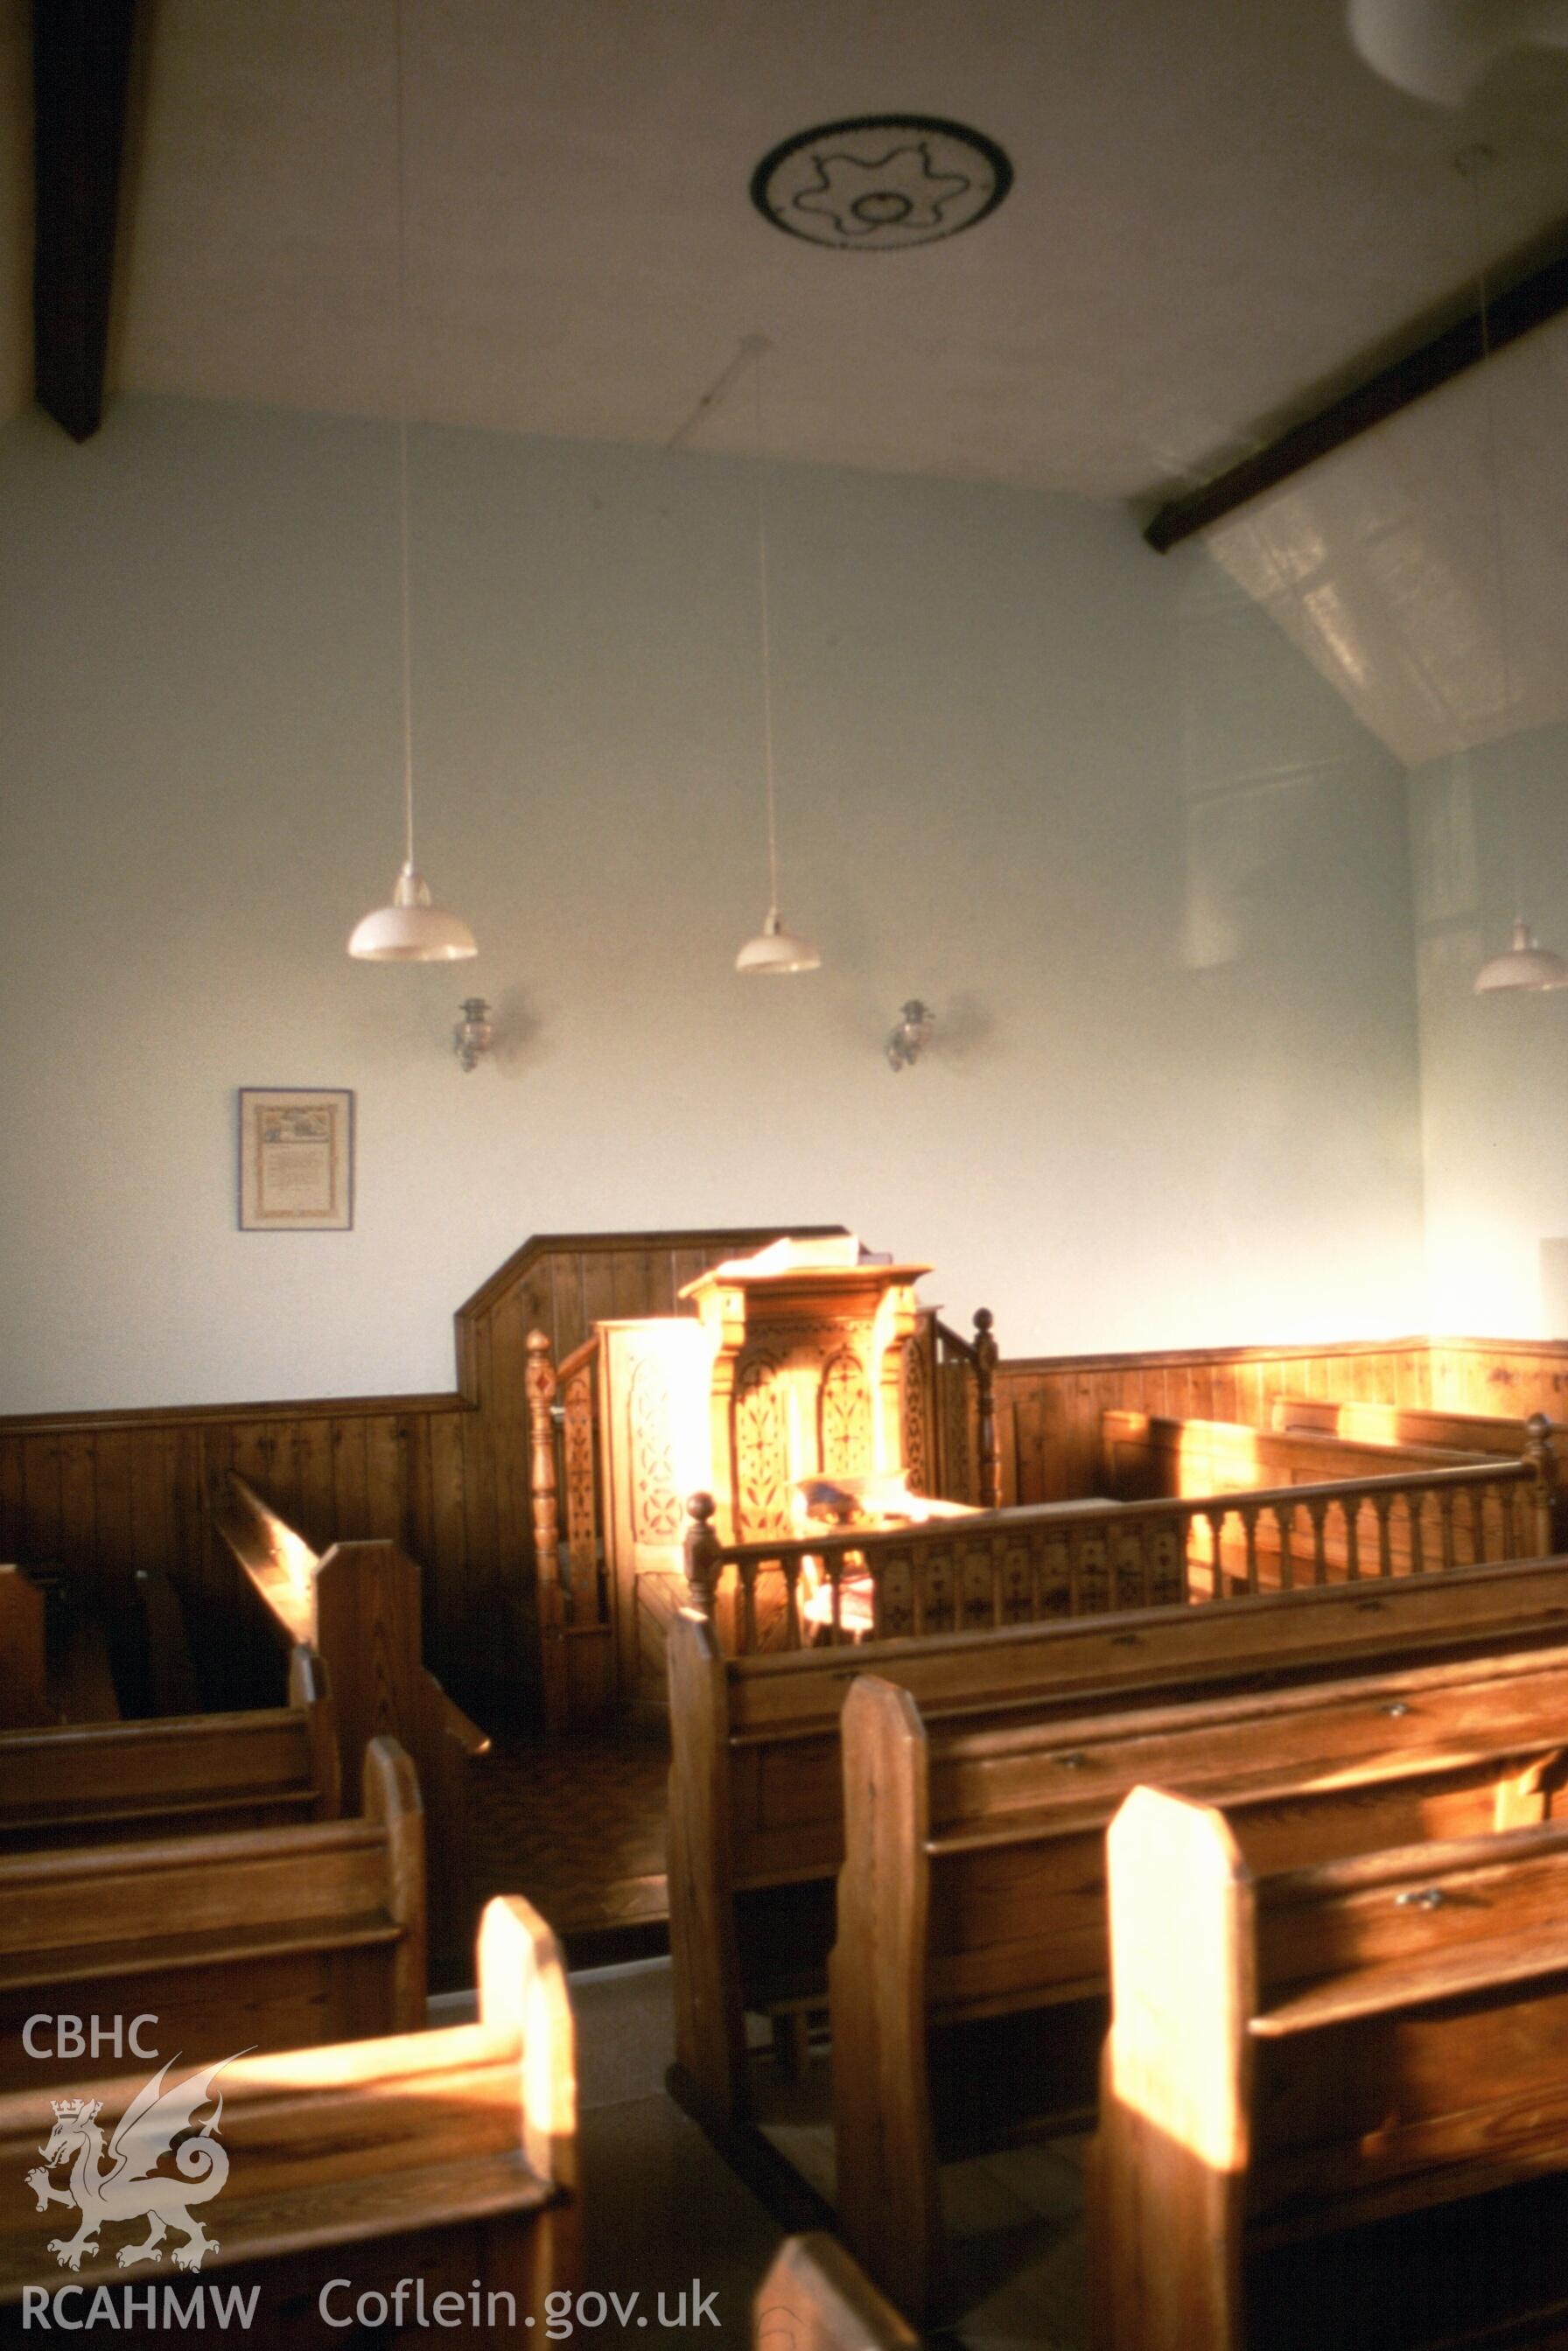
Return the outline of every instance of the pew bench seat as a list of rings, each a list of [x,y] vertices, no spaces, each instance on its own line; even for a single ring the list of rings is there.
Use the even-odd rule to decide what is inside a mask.
[[[0,1855],[130,1840],[235,1832],[337,1818],[342,1809],[337,1722],[324,1667],[313,1649],[301,1646],[290,1657],[287,1707],[98,1724],[68,1723],[0,1731]]]
[[[1495,1832],[1549,1818],[1554,1791],[1568,1781],[1568,1646],[1339,1682],[1263,1690],[997,1731],[929,1732],[911,1693],[870,1675],[856,1679],[843,1713],[846,1838],[830,1973],[837,2203],[847,2242],[878,2282],[922,2309],[936,2302],[944,2266],[936,2165],[1021,2137],[1049,2137],[1092,2121],[1109,1983],[1103,1848],[1106,1830],[1132,1789],[1145,1782],[1218,1803],[1248,1865],[1271,1873],[1281,2029],[1298,1993],[1317,2022],[1391,2012],[1406,1995],[1393,1950],[1384,1973],[1358,1949],[1354,1983],[1340,1985],[1332,1953],[1295,1970],[1288,1965],[1294,1870],[1318,1898],[1326,1869],[1351,1897],[1371,1852],[1385,1901],[1386,1849],[1409,1846],[1409,1904],[1425,1902],[1421,1838],[1473,1839],[1481,1856],[1495,1850]],[[1490,1967],[1492,1953],[1457,1949],[1427,1965],[1426,2001],[1464,1996],[1467,1967]],[[1541,1943],[1515,1935],[1510,1964],[1520,1971],[1537,1965],[1557,1921],[1545,1920]],[[1172,1897],[1165,1930],[1179,1939],[1183,1915]],[[1557,1970],[1568,1979],[1568,1947],[1557,1941]]]
[[[1345,2315],[1389,2263],[1365,2261],[1372,2231],[1406,2251],[1394,2258],[1395,2306],[1372,2340],[1539,2346],[1557,2339],[1568,2284],[1561,2219],[1568,2167],[1568,1823],[1558,1821],[1268,1872],[1250,1867],[1229,1813],[1145,1786],[1128,1797],[1107,1837],[1113,2022],[1103,2052],[1100,2127],[1091,2168],[1090,2240],[1100,2351],[1237,2351],[1278,2342],[1281,2310],[1331,2280],[1312,2317],[1319,2339],[1346,2340]],[[1435,2247],[1458,2294],[1431,2296],[1425,2273]],[[1311,2251],[1305,2268],[1277,2257],[1299,2245]]]
[[[462,2323],[438,2320],[439,2340],[477,2347],[544,2329],[546,2293],[580,2283],[574,2051],[563,1969],[552,1936],[523,1900],[507,1896],[487,1905],[478,1936],[479,2022],[376,2039],[236,2059],[214,2077],[223,2105],[212,2121],[229,2174],[215,2201],[193,2209],[212,2224],[201,2273],[209,2289],[256,2285],[260,2298],[252,2340],[285,2351],[327,2340],[319,2294],[336,2278],[332,2325],[366,2292],[390,2294],[399,2282],[423,2279],[427,2304],[443,2291],[459,2295]],[[75,2272],[57,2268],[48,2241],[60,2233],[61,2210],[37,2210],[24,2192],[6,2199],[0,2218],[0,2344],[32,2343],[41,2330],[26,2321],[26,2294],[79,2286],[82,2310],[99,2288],[193,2292],[167,2267],[121,2269],[118,2254],[144,2232],[145,2219],[107,2220]],[[59,2119],[57,2084],[0,2098],[0,2164],[19,2179],[34,2166]],[[74,2089],[77,2097],[101,2101],[106,2138],[132,2093],[125,2080],[99,2080]],[[512,2294],[513,2309],[490,2317],[490,2294]],[[482,2297],[477,2322],[470,2314],[475,2289]],[[57,2179],[72,2155],[57,2154]],[[171,2087],[188,2070],[171,2067]]]
[[[37,2064],[21,2038],[33,2013],[152,2014],[162,2020],[164,2053],[177,2046],[187,2058],[231,2056],[237,2047],[287,2048],[414,2029],[423,2021],[426,1991],[423,1824],[413,1767],[393,1740],[375,1739],[364,1757],[365,1817],[225,1834],[70,1848],[0,1857],[0,2087],[21,2086]],[[103,2062],[89,2051],[74,2062],[78,2074]],[[57,2074],[69,2074],[72,2061],[56,2060]]]

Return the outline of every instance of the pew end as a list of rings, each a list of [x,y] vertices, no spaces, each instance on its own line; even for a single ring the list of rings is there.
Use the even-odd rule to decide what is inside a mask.
[[[781,2246],[753,2301],[753,2351],[918,2351],[919,2337],[870,2282],[833,2238],[819,2232],[788,2239]]]
[[[455,2295],[434,2322],[441,2340],[479,2347],[547,2331],[546,2294],[581,2284],[575,2079],[561,1957],[549,1928],[521,1896],[489,1904],[480,1932],[476,1973],[491,1992],[479,2022],[239,2057],[218,2075],[223,2108],[213,2121],[228,2168],[202,2268],[213,2289],[256,2287],[260,2303],[251,2340],[280,2348],[324,2339],[320,2295],[337,2279],[330,2315],[349,2336],[356,2296],[423,2282],[424,2294]],[[127,2227],[141,2232],[146,2212],[113,2221],[64,2281],[46,2241],[59,2220],[41,2218],[26,2195],[9,2199],[0,2220],[0,2344],[31,2342],[23,2299],[28,2289],[80,2286],[84,2308],[99,2287],[162,2285],[163,2273],[120,2267]],[[35,2165],[56,2121],[51,2084],[0,2096],[0,2162],[16,2178]],[[125,2106],[132,2086],[123,2076],[83,2084],[73,2095],[103,2102],[106,2129]]]
[[[1240,2220],[1245,2186],[1247,2028],[1254,2005],[1251,1879],[1222,1812],[1145,1786],[1130,1792],[1106,1834],[1113,2022],[1103,2056],[1100,2122],[1092,2162],[1094,2212],[1088,2248],[1095,2351],[1113,2351],[1135,2339],[1144,2351],[1238,2351],[1241,2339]],[[1134,2249],[1158,2242],[1158,2264],[1145,2268]]]

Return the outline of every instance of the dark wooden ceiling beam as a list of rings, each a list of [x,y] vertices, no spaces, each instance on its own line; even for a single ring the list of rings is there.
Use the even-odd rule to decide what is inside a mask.
[[[1148,544],[1161,553],[1213,525],[1478,363],[1484,353],[1479,302],[1467,315],[1373,374],[1355,388],[1203,486],[1164,504],[1144,532]],[[1563,228],[1554,255],[1488,301],[1490,345],[1496,351],[1568,309],[1568,229]]]
[[[130,65],[138,0],[33,0],[36,225],[34,292],[36,395],[40,405],[78,443],[96,432],[101,420]]]

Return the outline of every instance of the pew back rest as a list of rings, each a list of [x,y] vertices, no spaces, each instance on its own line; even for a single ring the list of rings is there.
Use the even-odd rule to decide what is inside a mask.
[[[868,1677],[853,1690],[843,1713],[846,1854],[839,1885],[839,1974],[859,1975],[859,1953],[895,1946],[893,1920],[904,1904],[930,1962],[929,1997],[948,2013],[1029,2006],[1054,1988],[1075,1990],[1105,1973],[1099,1843],[1129,1792],[1143,1782],[1223,1803],[1253,1865],[1274,1868],[1326,1855],[1348,1855],[1419,1834],[1466,1834],[1544,1816],[1568,1769],[1568,1646],[1553,1654],[1482,1667],[1446,1666],[1354,1683],[1242,1696],[998,1732],[930,1734],[909,1692]],[[924,2000],[920,1955],[898,1953],[891,1979]]]
[[[198,1714],[102,1725],[57,1724],[0,1733],[0,1850],[153,1835],[191,1834],[340,1817],[341,1787],[334,1712],[325,1669],[313,1650],[299,1646],[290,1658],[288,1707],[226,1714]]]
[[[423,1937],[423,1829],[419,1791],[409,1760],[393,1740],[373,1740],[365,1760],[363,1817],[294,1827],[16,1855],[0,1859],[0,1971],[29,1963],[43,1950],[63,1954],[166,1936],[264,1929],[384,1914]]]
[[[393,1740],[375,1740],[364,1761],[364,1819],[220,1835],[80,1848],[0,1859],[0,2086],[22,2086],[37,2061],[24,2032],[31,2017],[159,2018],[165,2052],[216,2060],[241,2047],[287,2048],[413,2029],[424,2020],[427,1984],[423,1821],[412,1765]],[[72,2054],[55,2040],[55,2078],[79,2078],[100,2063],[101,2039]],[[117,2068],[135,2064],[141,2053],[114,2036],[110,2043]]]
[[[1091,2228],[1105,2302],[1102,2339],[1117,2351],[1175,2351],[1181,2342],[1237,2346],[1244,2336],[1240,2283],[1245,2228],[1265,2242],[1449,2201],[1568,2164],[1563,2078],[1568,2067],[1568,1823],[1557,1822],[1490,1836],[1370,1854],[1275,1876],[1254,1876],[1225,1812],[1146,1787],[1129,1795],[1107,1839],[1113,2014],[1105,2051]]]
[[[1568,1560],[1457,1571],[1442,1577],[1265,1595],[1235,1606],[1181,1607],[846,1650],[824,1649],[771,1657],[724,1658],[711,1627],[694,1611],[680,1612],[671,1627],[672,1819],[695,1805],[709,1851],[716,1834],[724,1839],[723,1884],[729,1886],[833,1869],[842,1855],[840,1716],[846,1693],[868,1672],[908,1689],[930,1726],[996,1723],[1093,1706],[1100,1710],[1152,1703],[1162,1690],[1174,1701],[1255,1676],[1270,1681],[1356,1671],[1361,1657],[1387,1671],[1418,1659],[1553,1644],[1568,1631]]]
[[[56,1718],[47,1698],[45,1602],[41,1589],[16,1565],[0,1564],[0,1729],[43,1724]]]
[[[1108,1489],[1119,1499],[1142,1499],[1168,1495],[1190,1496],[1296,1484],[1355,1482],[1397,1473],[1475,1464],[1500,1451],[1515,1461],[1521,1458],[1526,1441],[1521,1426],[1518,1443],[1505,1447],[1440,1444],[1429,1436],[1416,1439],[1339,1427],[1272,1424],[1267,1431],[1249,1425],[1173,1417],[1118,1407],[1102,1413],[1101,1437]]]
[[[495,1897],[484,1911],[477,1938],[478,2022],[235,2060],[221,2072],[221,2137],[232,2159],[218,2236],[205,2265],[220,2273],[289,2254],[549,2209],[551,2237],[547,2259],[533,2258],[540,2284],[576,2284],[577,2112],[572,2022],[560,1953],[548,1927],[522,1898]],[[0,2220],[0,2305],[14,2305],[28,2283],[59,2283],[51,2256],[44,2272],[37,2220],[13,2198]],[[0,2158],[22,2172],[36,2161],[54,2119],[47,2092],[30,2087],[0,2099]],[[113,2242],[105,2241],[71,2280],[88,2285],[119,2276]],[[122,2079],[85,2084],[72,2095],[100,2099],[116,2118],[127,2100]]]
[[[1274,1397],[1270,1409],[1270,1429],[1282,1434],[1342,1438],[1359,1444],[1400,1447],[1434,1447],[1469,1455],[1519,1458],[1529,1439],[1524,1419],[1450,1412],[1433,1408],[1311,1398],[1289,1395]]]

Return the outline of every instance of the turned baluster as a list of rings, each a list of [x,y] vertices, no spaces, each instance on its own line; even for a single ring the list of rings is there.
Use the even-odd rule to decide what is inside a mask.
[[[1391,1537],[1391,1515],[1394,1496],[1382,1492],[1373,1498],[1377,1521],[1378,1573],[1381,1577],[1390,1577],[1395,1573]]]
[[[1451,1487],[1441,1490],[1438,1496],[1441,1556],[1443,1570],[1451,1570],[1456,1563],[1454,1526],[1455,1497]]]
[[[1425,1573],[1425,1517],[1427,1494],[1424,1492],[1412,1492],[1406,1497],[1410,1546],[1409,1573],[1414,1575]]]
[[[1360,1501],[1352,1499],[1341,1501],[1340,1508],[1345,1533],[1346,1581],[1356,1581],[1361,1579],[1360,1551]]]
[[[835,1552],[828,1556],[827,1571],[831,1590],[831,1641],[837,1646],[841,1640],[841,1593],[842,1562],[841,1555]]]
[[[1224,1528],[1228,1513],[1228,1510],[1221,1508],[1205,1512],[1211,1536],[1214,1590],[1216,1598],[1226,1596],[1226,1584],[1222,1561]]]
[[[1295,1508],[1292,1504],[1276,1503],[1271,1507],[1278,1532],[1280,1551],[1280,1587],[1286,1590],[1294,1589],[1294,1568],[1293,1543],[1295,1522]]]
[[[688,1498],[689,1519],[685,1539],[685,1573],[692,1604],[706,1621],[712,1624],[716,1589],[723,1564],[720,1543],[711,1523],[717,1509],[714,1496],[701,1490]],[[752,1646],[756,1638],[753,1626]]]
[[[1498,1489],[1489,1483],[1472,1489],[1472,1514],[1477,1557],[1476,1563],[1487,1563],[1488,1552],[1487,1511],[1489,1499],[1499,1499]],[[1501,1555],[1506,1558],[1506,1547]]]
[[[799,1594],[799,1587],[801,1562],[799,1555],[791,1554],[781,1562],[786,1584],[786,1649],[798,1651],[803,1645]]]
[[[1239,1506],[1239,1514],[1241,1520],[1245,1543],[1245,1567],[1247,1589],[1250,1594],[1259,1591],[1259,1575],[1257,1544],[1259,1506],[1245,1503]]]
[[[537,1603],[541,1636],[541,1667],[546,1725],[551,1730],[564,1729],[570,1705],[563,1636],[565,1604],[560,1577],[558,1491],[553,1417],[558,1382],[548,1334],[535,1327],[526,1339],[525,1391],[530,1434],[529,1481]]]
[[[747,1560],[738,1564],[742,1605],[741,1649],[743,1654],[755,1654],[759,1646],[757,1604],[757,1580],[758,1570],[756,1561]]]
[[[1326,1500],[1319,1499],[1307,1505],[1313,1542],[1312,1578],[1314,1584],[1321,1585],[1328,1581],[1325,1533],[1328,1504]]]
[[[988,1308],[977,1308],[973,1318],[975,1334],[973,1357],[977,1379],[978,1467],[980,1506],[987,1510],[1001,1508],[1000,1458],[995,1405],[995,1376],[1000,1350],[993,1334],[994,1315]]]
[[[1524,1458],[1533,1470],[1531,1491],[1533,1523],[1532,1535],[1536,1556],[1551,1556],[1555,1547],[1554,1530],[1558,1481],[1558,1462],[1552,1440],[1552,1423],[1546,1416],[1537,1413],[1526,1424],[1527,1444]]]

